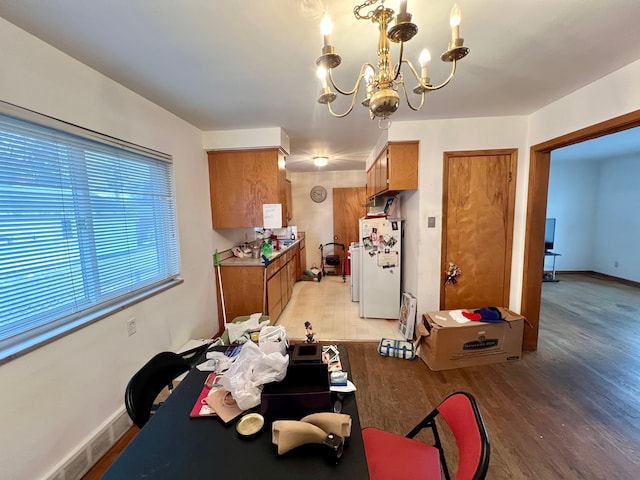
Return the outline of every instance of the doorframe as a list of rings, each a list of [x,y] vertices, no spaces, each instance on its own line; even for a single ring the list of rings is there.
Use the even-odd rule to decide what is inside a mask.
[[[513,248],[513,230],[515,218],[516,181],[518,158],[518,148],[507,148],[504,149],[449,151],[443,152],[443,177],[441,250],[440,309],[444,308],[445,300],[445,289],[443,285],[445,278],[445,273],[448,263],[446,256],[447,248],[448,185],[449,167],[451,158],[456,157],[494,156],[503,155],[508,156],[511,168],[508,193],[508,204],[506,232],[506,246],[504,272],[503,305],[507,305],[510,294]]]
[[[544,266],[544,234],[548,191],[551,151],[556,149],[636,127],[640,126],[640,109],[626,114],[622,115],[535,145],[530,147],[530,158],[527,209],[525,232],[524,261],[521,307],[521,314],[526,317],[532,328],[524,328],[523,350],[537,351],[539,330],[542,282],[542,273]]]

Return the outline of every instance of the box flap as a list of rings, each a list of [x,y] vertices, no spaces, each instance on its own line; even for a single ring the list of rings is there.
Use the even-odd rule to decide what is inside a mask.
[[[414,342],[414,347],[417,349],[419,346],[423,337],[426,337],[430,335],[430,332],[426,325],[422,322],[419,322],[416,326],[416,339]]]

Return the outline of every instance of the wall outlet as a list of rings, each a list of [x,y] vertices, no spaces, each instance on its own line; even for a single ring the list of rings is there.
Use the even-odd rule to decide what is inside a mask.
[[[131,336],[135,334],[137,330],[136,329],[136,321],[135,317],[130,319],[126,322],[128,336]]]

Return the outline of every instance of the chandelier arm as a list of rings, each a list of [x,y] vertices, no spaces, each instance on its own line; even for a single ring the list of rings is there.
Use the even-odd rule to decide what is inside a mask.
[[[454,58],[452,61],[452,69],[450,74],[446,80],[442,83],[438,85],[434,86],[427,84],[423,84],[421,79],[416,70],[408,59],[404,59],[402,63],[406,63],[409,67],[415,78],[423,89],[429,91],[433,91],[438,90],[442,88],[448,84],[455,75],[457,62]]]
[[[401,68],[401,66],[403,62],[403,52],[404,42],[400,42],[400,50],[398,64],[397,62],[395,75],[393,81],[397,80],[400,74]],[[408,61],[407,63],[411,65]]]
[[[442,83],[440,85],[427,87],[428,90],[433,91],[438,90],[442,88],[448,84],[454,76],[455,75],[457,62],[454,58],[452,61],[452,69],[450,74],[448,78]]]
[[[337,118],[342,118],[347,116],[353,110],[357,96],[358,95],[353,95],[351,103],[347,111],[341,114],[338,114],[333,111],[331,107],[331,103],[327,103],[327,105],[328,109],[332,116],[336,117]]]
[[[421,83],[421,80],[419,75],[416,70],[412,64],[408,59],[403,59],[402,62],[407,64],[410,70],[415,78],[418,82],[419,83]]]
[[[332,73],[333,69],[328,69],[330,83],[335,90],[339,93],[346,96],[355,94],[359,89],[361,80],[364,76],[364,72],[367,66],[371,66],[370,64],[366,63],[361,66],[361,69],[354,86],[352,90],[348,91],[344,90],[337,86],[334,80]]]
[[[402,86],[407,104],[411,110],[415,111],[419,111],[422,107],[424,103],[425,95],[425,91],[422,91],[420,99],[420,103],[416,108],[412,105],[404,82],[402,82]]]

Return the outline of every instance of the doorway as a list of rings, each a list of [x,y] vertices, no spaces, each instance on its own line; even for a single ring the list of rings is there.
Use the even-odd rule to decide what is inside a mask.
[[[347,253],[352,242],[358,242],[359,230],[359,219],[364,217],[366,213],[366,187],[347,187],[343,188],[333,188],[333,242],[339,243],[344,245],[344,252],[340,252],[339,246],[336,251],[337,254],[344,253],[343,257],[342,268],[345,268]]]
[[[528,320],[533,328],[526,328],[524,332],[523,349],[533,351],[537,349],[539,329],[542,282],[541,273],[544,267],[544,234],[546,215],[551,152],[556,149],[624,130],[640,126],[640,110],[591,126],[542,143],[531,147],[525,239],[523,280],[521,312]]]

